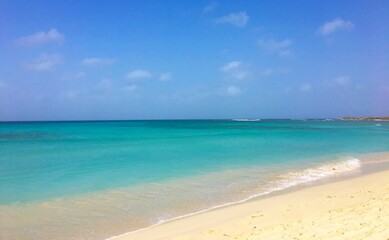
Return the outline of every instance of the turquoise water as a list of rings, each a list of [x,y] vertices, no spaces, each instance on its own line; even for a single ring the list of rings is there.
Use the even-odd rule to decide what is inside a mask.
[[[252,121],[212,120],[186,121],[136,121],[0,123],[0,217],[16,217],[31,210],[32,206],[40,211],[51,210],[52,218],[33,213],[36,219],[49,222],[53,227],[51,231],[27,220],[16,222],[0,222],[8,227],[0,232],[9,239],[33,239],[38,236],[42,239],[50,239],[61,225],[56,214],[62,214],[90,227],[87,231],[73,229],[63,239],[85,239],[89,236],[99,239],[149,226],[162,221],[232,202],[236,202],[280,187],[280,182],[287,186],[289,173],[304,173],[304,169],[347,161],[359,154],[389,150],[389,122],[362,122],[319,120],[270,120]],[[101,214],[92,220],[84,217],[92,212]],[[105,229],[101,227],[108,220],[114,222]],[[95,236],[90,229],[101,229]],[[123,223],[118,227],[113,227],[119,220]],[[33,229],[38,235],[30,235]],[[22,228],[31,231],[23,233]]]

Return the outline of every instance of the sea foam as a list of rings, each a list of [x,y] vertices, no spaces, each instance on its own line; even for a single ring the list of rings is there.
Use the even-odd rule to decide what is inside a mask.
[[[119,235],[108,238],[105,240],[113,240],[119,237],[132,234],[141,231],[169,222],[188,217],[220,208],[228,206],[246,202],[252,199],[296,186],[307,183],[313,182],[329,177],[356,170],[360,169],[360,160],[356,158],[351,158],[344,161],[336,162],[319,166],[320,167],[310,168],[303,170],[294,172],[290,172],[282,175],[276,180],[269,182],[267,190],[256,193],[237,201],[229,202],[223,204],[217,205],[198,211],[175,217],[168,219],[159,219],[156,223],[151,225],[147,227],[132,231]]]
[[[232,119],[232,121],[245,122],[257,122],[262,120],[260,119]]]
[[[296,186],[301,184],[313,182],[330,176],[339,175],[343,173],[359,169],[361,165],[360,164],[360,159],[352,158],[344,161],[327,164],[314,168],[310,168],[300,171],[294,172],[290,172],[284,175],[280,176],[281,180],[279,180],[274,183],[277,187],[274,189],[281,190],[290,187]]]

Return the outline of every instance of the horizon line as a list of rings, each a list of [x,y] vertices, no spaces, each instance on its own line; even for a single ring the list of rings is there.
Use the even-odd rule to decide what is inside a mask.
[[[389,116],[376,116],[362,117],[358,117],[330,117],[308,118],[266,118],[223,118],[176,118],[154,119],[115,119],[93,120],[92,119],[86,120],[77,119],[67,120],[4,120],[6,121],[0,120],[0,123],[22,123],[45,122],[115,122],[136,121],[194,121],[192,120],[201,121],[210,121],[215,120],[213,121],[234,120],[243,119],[252,120],[256,119],[265,120],[318,120],[329,119],[340,120],[350,118],[388,118]]]

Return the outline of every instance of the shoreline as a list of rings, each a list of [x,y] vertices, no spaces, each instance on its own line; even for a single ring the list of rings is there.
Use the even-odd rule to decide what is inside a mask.
[[[388,152],[377,153],[365,154],[361,156],[366,165],[361,172],[357,173],[325,178],[312,182],[304,183],[284,189],[260,195],[249,199],[245,199],[232,203],[228,203],[193,213],[167,220],[161,223],[157,223],[151,226],[108,238],[105,240],[128,240],[135,239],[139,240],[146,239],[150,240],[155,239],[174,239],[178,236],[187,235],[186,237],[177,239],[214,239],[212,234],[205,234],[207,228],[211,228],[207,231],[213,233],[218,231],[210,229],[220,225],[222,229],[229,229],[229,227],[222,226],[228,223],[239,222],[239,220],[255,213],[256,209],[269,208],[268,203],[276,199],[281,205],[297,195],[302,194],[309,195],[312,191],[316,191],[322,195],[322,189],[327,190],[327,194],[331,194],[331,188],[333,188],[335,193],[340,193],[343,191],[338,187],[345,184],[357,185],[351,189],[362,188],[371,182],[376,182],[379,177],[388,179],[389,175],[388,164],[389,156]],[[276,223],[282,219],[273,219],[271,222]],[[250,232],[250,236],[254,234],[247,230],[243,232]],[[386,170],[381,170],[384,165]],[[347,201],[342,204],[347,206]],[[386,192],[389,194],[389,187]],[[372,165],[368,166],[370,161]],[[356,196],[355,199],[360,199]],[[286,220],[284,218],[281,222]]]

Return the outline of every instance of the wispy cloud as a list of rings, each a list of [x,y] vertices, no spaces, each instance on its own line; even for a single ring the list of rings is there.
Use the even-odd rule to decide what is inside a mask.
[[[58,30],[54,28],[46,32],[42,31],[35,33],[31,35],[21,37],[15,41],[16,44],[22,46],[27,46],[44,44],[49,43],[58,42],[62,42],[64,39],[64,35],[57,31]]]
[[[338,76],[338,77],[331,79],[329,79],[323,82],[323,87],[331,88],[340,87],[353,87],[352,80],[350,76]]]
[[[306,84],[302,84],[300,87],[300,91],[304,92],[308,92],[312,90],[312,88],[311,84],[305,83]]]
[[[233,61],[231,62],[230,62],[220,68],[221,71],[226,72],[230,72],[234,70],[239,68],[242,64],[242,62],[238,61]]]
[[[261,71],[259,75],[262,77],[267,77],[272,76],[275,72],[275,70],[270,68],[267,69],[262,71]]]
[[[65,74],[61,77],[59,78],[62,80],[71,80],[84,78],[86,75],[86,73],[81,71],[77,71],[79,72],[71,73],[67,73]]]
[[[78,95],[79,97],[80,91],[76,90],[69,90],[67,91],[62,94],[62,98],[65,99],[73,99],[77,97]]]
[[[7,84],[4,82],[0,80],[0,89],[3,89],[7,87]]]
[[[112,88],[112,83],[110,79],[103,79],[96,85],[95,90],[96,88],[97,92],[104,94],[110,92]]]
[[[172,74],[169,72],[165,72],[167,73],[161,73],[159,76],[159,80],[162,81],[167,81],[171,79],[172,78]]]
[[[238,12],[236,13],[232,13],[228,15],[215,19],[215,23],[218,24],[230,24],[237,27],[245,27],[248,22],[250,17],[248,16],[246,12]]]
[[[53,69],[62,62],[62,58],[60,54],[41,54],[40,56],[31,63],[26,66],[29,69],[35,71],[49,71]]]
[[[131,79],[138,79],[151,78],[152,76],[152,74],[148,71],[141,69],[138,69],[134,70],[130,72],[126,75],[126,78]]]
[[[240,94],[241,94],[241,89],[235,86],[229,86],[227,89],[227,93],[232,96],[236,96]]]
[[[128,92],[132,92],[138,88],[138,86],[134,84],[130,85],[128,85],[123,88],[124,91]]]
[[[293,43],[290,39],[286,39],[281,41],[277,41],[273,39],[267,40],[260,39],[259,41],[261,45],[268,49],[272,50],[276,50],[288,48]]]
[[[351,82],[351,78],[348,76],[340,76],[336,78],[333,81],[334,84],[338,86],[345,86],[350,84]]]
[[[230,86],[218,89],[217,92],[217,94],[224,96],[232,97],[240,95],[242,92],[242,91],[239,87],[232,85],[230,85]]]
[[[258,43],[262,48],[274,53],[280,56],[287,56],[291,55],[291,51],[290,48],[293,43],[293,41],[289,39],[285,39],[280,41],[278,41],[274,39],[259,39]]]
[[[259,77],[270,77],[275,75],[286,74],[290,73],[291,70],[289,69],[270,68],[267,68],[267,69],[260,71],[258,74]]]
[[[190,87],[179,89],[167,94],[163,94],[160,96],[160,100],[164,102],[172,102],[182,104],[186,104],[197,103],[202,102],[209,97],[214,95],[216,90],[212,89],[212,91],[209,86],[200,86],[196,85]],[[223,95],[222,89],[217,89],[220,90],[216,93],[222,95]]]
[[[323,36],[326,36],[333,33],[337,31],[349,31],[353,30],[355,26],[354,25],[351,21],[346,21],[340,18],[337,18],[329,22],[324,23],[317,31],[317,33]]]
[[[219,69],[220,71],[226,73],[230,79],[242,80],[248,78],[250,75],[250,71],[249,71],[246,69],[244,67],[241,61],[232,61],[223,66]]]
[[[114,59],[106,58],[100,58],[92,57],[90,58],[86,58],[81,61],[81,63],[83,66],[92,67],[97,67],[108,66],[113,64],[115,60]]]
[[[208,13],[216,9],[218,5],[218,2],[214,1],[212,2],[211,2],[203,8],[203,13]]]

